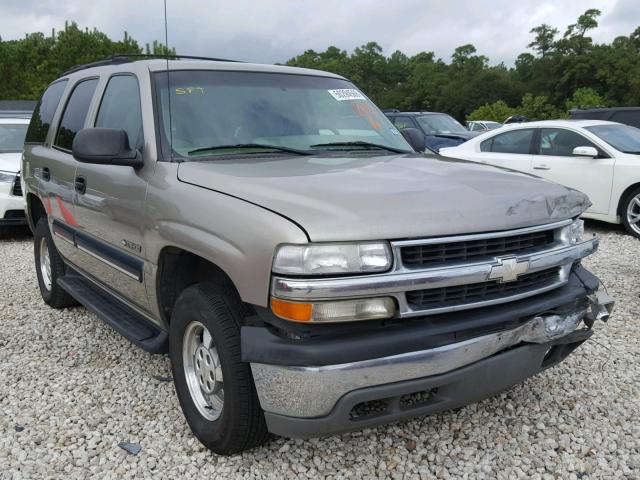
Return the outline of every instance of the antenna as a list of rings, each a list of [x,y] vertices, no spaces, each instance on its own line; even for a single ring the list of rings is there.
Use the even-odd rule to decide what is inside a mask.
[[[167,84],[168,109],[169,117],[169,128],[170,152],[172,162],[173,160],[173,145],[172,138],[173,134],[172,129],[171,97],[170,80],[169,67],[168,44],[168,32],[167,9],[167,0],[164,0],[164,15],[165,37],[165,44]]]

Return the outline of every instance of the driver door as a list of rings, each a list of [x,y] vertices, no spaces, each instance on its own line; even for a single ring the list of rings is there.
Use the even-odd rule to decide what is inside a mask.
[[[583,192],[590,198],[592,205],[588,211],[594,213],[607,214],[609,210],[615,160],[608,155],[603,149],[579,133],[568,129],[560,128],[541,128],[537,136],[531,173]],[[585,146],[594,147],[599,153],[597,158],[578,156],[572,154],[574,147]]]

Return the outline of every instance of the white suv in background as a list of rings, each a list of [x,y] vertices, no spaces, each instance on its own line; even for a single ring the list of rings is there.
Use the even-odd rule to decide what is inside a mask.
[[[623,223],[629,233],[640,238],[640,129],[613,122],[594,120],[550,120],[509,125],[483,134],[455,147],[440,149],[439,153],[443,156],[500,166],[533,174],[581,191],[589,196],[592,206],[581,216],[611,223]]]
[[[20,177],[20,166],[25,137],[31,115],[19,114],[12,114],[0,112],[0,229],[7,226],[26,225],[25,202],[22,191]]]

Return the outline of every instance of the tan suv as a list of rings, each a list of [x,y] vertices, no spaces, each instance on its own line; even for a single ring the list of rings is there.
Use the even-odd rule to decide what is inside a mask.
[[[597,238],[583,239],[582,222],[577,218],[590,204],[582,193],[526,175],[481,165],[415,153],[406,138],[418,147],[422,139],[411,131],[399,132],[356,86],[340,76],[312,70],[221,61],[118,57],[72,70],[50,85],[41,99],[28,130],[23,165],[28,218],[35,232],[35,262],[42,299],[56,309],[80,302],[132,342],[151,352],[170,352],[176,391],[186,418],[195,435],[210,449],[226,455],[261,444],[270,432],[300,438],[351,430],[457,407],[498,392],[557,363],[592,335],[595,320],[607,320],[613,301],[598,292],[599,280],[581,266],[579,260],[597,250]]]

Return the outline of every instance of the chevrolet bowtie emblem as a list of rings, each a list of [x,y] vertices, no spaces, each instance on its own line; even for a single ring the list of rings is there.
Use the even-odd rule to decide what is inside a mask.
[[[515,281],[521,275],[529,271],[529,260],[519,261],[514,257],[509,258],[499,258],[498,260],[499,264],[492,267],[488,278],[490,280],[497,280],[501,283],[505,283]]]

